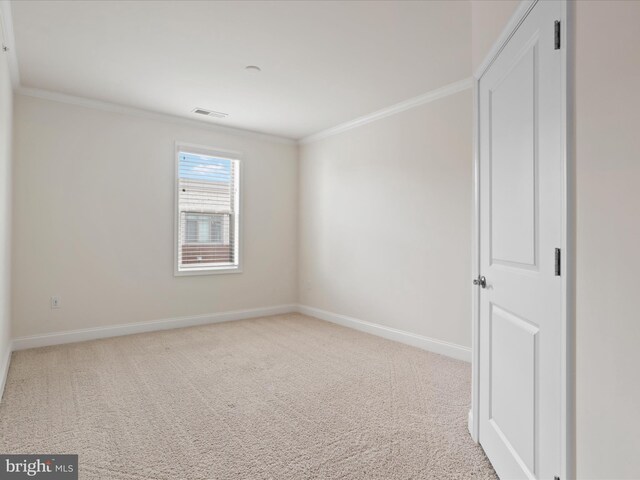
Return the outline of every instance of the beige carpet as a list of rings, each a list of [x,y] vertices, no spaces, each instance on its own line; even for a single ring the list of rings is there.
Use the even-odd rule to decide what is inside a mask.
[[[481,449],[470,440],[466,425],[470,393],[470,368],[468,364],[297,314],[284,315],[14,352],[0,414],[0,452],[5,453],[79,453],[81,479],[358,479],[444,479],[497,478]]]

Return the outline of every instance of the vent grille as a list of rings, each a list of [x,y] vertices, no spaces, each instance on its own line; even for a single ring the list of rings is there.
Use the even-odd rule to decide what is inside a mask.
[[[213,117],[218,118],[225,118],[229,115],[227,113],[212,111],[200,108],[196,108],[191,112],[193,113],[201,115]]]

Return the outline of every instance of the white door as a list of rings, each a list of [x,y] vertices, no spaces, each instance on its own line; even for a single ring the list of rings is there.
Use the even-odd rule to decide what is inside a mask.
[[[555,43],[556,21],[561,19],[562,3],[553,1],[540,1],[532,9],[479,81],[480,274],[486,278],[486,286],[480,289],[479,333],[480,337],[480,405],[479,440],[501,479],[554,479],[561,472],[561,408],[562,322],[563,294],[561,272],[556,272],[556,249],[563,245],[563,218],[564,174],[561,52]]]

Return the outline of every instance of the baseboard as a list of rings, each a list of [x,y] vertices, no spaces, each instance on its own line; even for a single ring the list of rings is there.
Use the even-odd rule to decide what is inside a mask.
[[[13,351],[31,348],[56,345],[118,336],[178,328],[224,322],[258,317],[296,312],[298,306],[291,304],[210,314],[172,318],[160,320],[83,329],[58,332],[13,338]]]
[[[11,358],[11,354],[13,349],[12,342],[9,341],[7,350],[4,356],[4,358],[0,359],[1,363],[0,366],[0,401],[1,403],[4,392],[6,381],[8,374]]]
[[[289,304],[260,308],[173,318],[151,321],[58,332],[14,338],[12,344],[12,351],[49,346],[140,333],[217,323],[273,315],[297,312],[351,328],[433,352],[469,362],[471,361],[471,349],[467,347],[358,319],[303,305]],[[0,370],[2,388],[6,376],[10,355],[10,351]]]
[[[362,320],[346,316],[303,305],[298,305],[298,312],[327,321],[385,338],[396,341],[429,351],[447,356],[468,362],[471,362],[471,348],[401,330]]]

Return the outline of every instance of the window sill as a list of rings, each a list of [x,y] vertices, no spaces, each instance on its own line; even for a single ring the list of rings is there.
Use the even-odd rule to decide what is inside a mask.
[[[242,270],[239,265],[234,267],[230,266],[222,266],[220,267],[207,267],[179,270],[174,270],[174,276],[178,277],[183,276],[206,275],[229,274],[238,273],[242,273]]]

